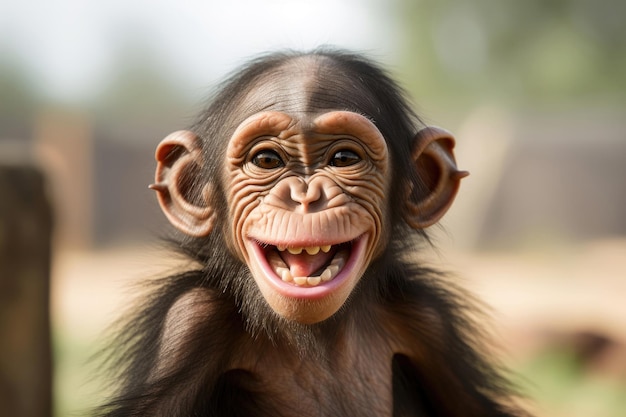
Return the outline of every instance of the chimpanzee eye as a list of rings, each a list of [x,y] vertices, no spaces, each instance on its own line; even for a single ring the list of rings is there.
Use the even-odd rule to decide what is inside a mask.
[[[265,169],[273,169],[278,168],[284,166],[284,163],[279,155],[275,151],[267,150],[263,150],[254,155],[251,162],[258,167]]]
[[[353,165],[361,161],[360,156],[354,152],[349,150],[340,150],[334,154],[330,161],[330,165],[336,167],[345,167]]]

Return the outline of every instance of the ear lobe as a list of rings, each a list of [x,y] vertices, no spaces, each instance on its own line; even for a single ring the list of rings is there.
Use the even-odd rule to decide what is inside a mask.
[[[434,127],[427,127],[416,133],[412,154],[412,158],[420,183],[411,183],[405,211],[405,219],[411,227],[418,229],[427,227],[437,222],[445,213],[451,205],[458,191],[461,179],[470,174],[465,171],[459,171],[456,166],[453,150],[455,143],[454,137],[448,132],[442,129]]]
[[[210,204],[213,187],[208,181],[202,179],[202,159],[200,141],[197,135],[189,131],[178,131],[167,136],[157,147],[155,154],[157,165],[155,176],[155,183],[149,187],[156,191],[159,203],[168,220],[177,228],[190,236],[199,237],[209,235],[215,223],[215,211]]]

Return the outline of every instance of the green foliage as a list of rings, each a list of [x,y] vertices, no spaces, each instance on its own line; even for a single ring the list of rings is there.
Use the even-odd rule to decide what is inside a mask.
[[[626,26],[622,23],[626,12],[626,2],[619,0],[550,0],[511,1],[483,0],[468,2],[457,0],[399,0],[398,14],[406,38],[402,66],[407,74],[411,74],[409,87],[417,96],[445,94],[449,97],[476,99],[483,97],[526,102],[555,102],[602,97],[623,104],[626,97]]]
[[[4,125],[8,123],[22,123],[30,120],[36,110],[37,94],[32,87],[32,83],[28,74],[17,58],[11,55],[4,55],[0,60],[0,121]],[[4,53],[0,50],[0,54]]]
[[[555,349],[544,352],[528,362],[521,370],[527,385],[526,390],[541,411],[542,415],[576,417],[623,417],[623,410],[626,410],[626,382],[590,374],[584,369],[582,365],[571,352],[561,349]]]
[[[172,79],[163,68],[164,63],[160,61],[153,46],[146,40],[136,38],[118,46],[115,69],[97,99],[97,113],[119,121],[129,119],[150,124],[158,116],[179,112],[185,107],[185,99]]]
[[[53,330],[53,351],[55,367],[54,376],[54,416],[58,417],[87,415],[87,411],[95,406],[104,397],[102,375],[98,374],[91,356],[96,348],[93,342],[79,337],[74,332],[63,329],[63,326],[56,326]]]

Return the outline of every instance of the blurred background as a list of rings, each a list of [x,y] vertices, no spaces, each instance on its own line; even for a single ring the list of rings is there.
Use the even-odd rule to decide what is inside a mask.
[[[435,231],[437,249],[423,256],[449,271],[492,308],[494,341],[540,417],[624,417],[626,408],[626,29],[624,0],[532,0],[526,1],[462,0],[230,0],[110,0],[106,2],[24,0],[0,2],[0,274],[0,416],[48,416],[34,409],[33,400],[47,407],[45,378],[52,368],[54,416],[80,416],[105,395],[90,358],[101,347],[103,331],[133,299],[132,283],[168,272],[174,263],[158,242],[167,226],[147,185],[153,180],[155,145],[170,132],[188,126],[218,82],[250,56],[282,48],[307,49],[326,44],[361,52],[382,63],[406,89],[426,122],[445,127],[456,135],[458,165],[470,172],[452,209]],[[46,356],[47,322],[48,301],[51,315],[52,357]],[[26,273],[15,273],[18,262]]]

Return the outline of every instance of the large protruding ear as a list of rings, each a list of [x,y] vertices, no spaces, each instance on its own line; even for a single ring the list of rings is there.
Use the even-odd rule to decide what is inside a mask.
[[[209,180],[202,177],[202,167],[203,163],[200,142],[197,135],[189,131],[178,131],[167,136],[158,146],[155,153],[157,164],[155,176],[155,184],[149,186],[157,192],[157,198],[164,213],[170,222],[177,228],[190,236],[199,237],[209,235],[215,223],[215,211],[211,204],[211,194],[213,187]]]
[[[445,213],[451,205],[458,191],[461,179],[470,174],[465,171],[459,171],[456,166],[453,150],[455,143],[454,137],[448,132],[442,129],[434,127],[427,127],[416,133],[412,151],[412,158],[421,184],[411,184],[405,212],[405,219],[411,227],[418,229],[427,227],[437,222]]]

